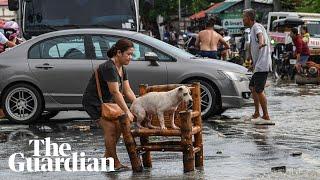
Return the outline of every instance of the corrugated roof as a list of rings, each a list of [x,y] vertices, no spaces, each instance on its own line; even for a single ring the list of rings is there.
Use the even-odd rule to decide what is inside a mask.
[[[206,15],[207,11],[209,11],[220,6],[223,2],[219,2],[221,3],[215,3],[205,10],[203,10],[194,14],[188,18],[192,19],[191,20],[204,18]]]
[[[206,12],[208,14],[217,14],[225,10],[238,3],[242,1],[233,1],[231,2],[224,2],[219,5],[219,6],[212,9]]]
[[[3,6],[7,6],[8,4],[8,0],[0,0],[0,5]]]

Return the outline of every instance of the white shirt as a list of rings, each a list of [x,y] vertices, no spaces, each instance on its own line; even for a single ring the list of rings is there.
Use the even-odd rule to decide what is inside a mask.
[[[272,64],[271,55],[270,42],[267,34],[265,29],[261,24],[257,23],[256,23],[251,27],[250,36],[251,54],[253,62],[254,72],[268,72],[272,71]],[[262,33],[263,37],[264,37],[266,46],[265,46],[260,49],[259,48],[259,42],[257,34]]]
[[[1,32],[0,35],[0,43],[3,44],[7,43],[8,41],[8,40]]]

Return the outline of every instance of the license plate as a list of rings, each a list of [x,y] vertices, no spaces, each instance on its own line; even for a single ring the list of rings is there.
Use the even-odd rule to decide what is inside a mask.
[[[290,64],[295,65],[297,61],[296,59],[290,59]]]

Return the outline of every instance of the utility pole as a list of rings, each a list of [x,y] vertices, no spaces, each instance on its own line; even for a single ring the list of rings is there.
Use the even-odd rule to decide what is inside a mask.
[[[178,26],[180,32],[181,26],[180,28],[181,16],[181,0],[178,0],[178,17],[179,21],[178,19]]]
[[[181,20],[181,0],[178,0],[178,13],[179,23]]]
[[[248,9],[251,8],[251,0],[246,0],[244,1],[245,5],[244,3],[244,9]]]

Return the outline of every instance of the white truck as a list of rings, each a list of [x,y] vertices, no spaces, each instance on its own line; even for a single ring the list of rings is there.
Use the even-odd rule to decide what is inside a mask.
[[[315,61],[319,61],[320,59],[320,14],[316,13],[312,13],[292,12],[270,12],[268,16],[267,32],[268,32],[271,42],[272,46],[278,43],[288,44],[288,43],[292,42],[292,40],[289,35],[290,33],[290,28],[285,28],[280,31],[273,27],[275,21],[286,18],[298,18],[302,20],[304,25],[307,26],[308,31],[310,35],[310,38],[308,46],[309,46],[311,55],[311,59]],[[300,28],[297,29],[300,31]]]

